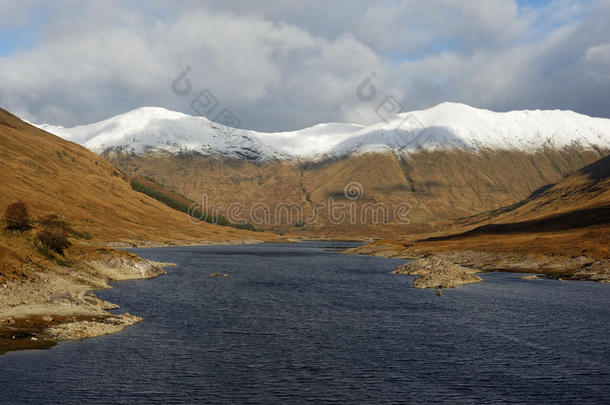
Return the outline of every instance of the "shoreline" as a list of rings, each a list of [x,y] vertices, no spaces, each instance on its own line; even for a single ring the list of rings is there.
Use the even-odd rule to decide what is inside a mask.
[[[19,350],[48,348],[62,341],[77,340],[120,332],[127,327],[142,321],[140,317],[127,313],[115,314],[107,311],[120,308],[116,304],[102,300],[95,295],[94,291],[113,288],[110,283],[117,281],[155,278],[167,273],[164,268],[174,264],[150,261],[128,252],[113,249],[97,252],[97,257],[77,260],[69,267],[52,266],[44,271],[22,279],[7,281],[0,285],[0,355],[10,351]]]
[[[399,259],[417,260],[433,254],[447,263],[464,267],[480,273],[497,272],[532,274],[551,279],[582,281],[593,281],[601,283],[610,283],[610,259],[601,259],[583,255],[576,257],[564,255],[549,255],[529,253],[505,252],[490,252],[482,250],[462,249],[437,250],[429,247],[421,248],[414,244],[398,246],[381,242],[344,250],[343,254],[358,254]]]
[[[224,246],[245,245],[275,243],[292,243],[311,242],[360,243],[364,245],[375,240],[374,238],[351,239],[343,238],[314,238],[292,237],[278,237],[279,238],[271,240],[249,239],[218,241],[211,241],[207,242],[203,241],[193,242],[184,241],[168,242],[142,241],[142,243],[122,242],[110,242],[98,245],[115,249],[134,249],[159,248],[182,247],[211,246]]]
[[[182,241],[158,242],[154,241],[106,242],[90,243],[86,245],[95,250],[102,250],[102,253],[85,258],[81,257],[66,267],[49,265],[43,270],[22,279],[6,281],[0,285],[0,355],[11,351],[49,348],[63,341],[86,339],[120,332],[127,327],[143,321],[141,317],[127,313],[117,314],[108,312],[108,310],[120,309],[119,305],[102,300],[95,295],[95,291],[113,288],[110,283],[126,280],[140,280],[159,277],[167,272],[163,269],[176,264],[156,262],[144,259],[125,249],[249,245],[263,243],[298,243],[313,239],[301,239],[286,237],[271,241],[249,239],[218,241]]]
[[[93,257],[81,258],[67,267],[52,266],[45,271],[21,280],[7,281],[0,286],[0,355],[10,351],[49,348],[62,341],[83,339],[117,333],[129,326],[141,322],[142,318],[128,313],[116,314],[107,312],[120,306],[100,299],[93,293],[97,290],[113,288],[110,283],[118,281],[154,278],[166,274],[165,268],[175,264],[156,262],[144,259],[123,249],[141,248],[248,245],[262,243],[338,242],[346,240],[287,238],[271,242],[252,239],[202,243],[181,241],[164,243],[148,241],[138,244],[124,242],[100,244]],[[541,256],[529,257],[522,255],[481,252],[470,250],[452,250],[447,252],[433,252],[444,263],[460,266],[475,273],[506,272],[528,275],[534,274],[540,278],[591,281],[610,284],[610,261],[581,257],[576,259]],[[419,251],[412,246],[401,247],[378,243],[358,246],[339,251],[343,254],[357,254],[413,260],[420,259],[429,253]],[[423,288],[437,288],[435,282]],[[596,271],[582,270],[588,268]]]
[[[141,317],[127,313],[115,314],[107,311],[121,308],[120,306],[100,299],[95,295],[95,291],[113,288],[110,283],[127,280],[140,280],[154,278],[166,274],[165,267],[176,266],[172,263],[164,263],[147,260],[124,249],[141,248],[158,248],[231,245],[247,245],[271,242],[258,239],[239,239],[219,241],[199,241],[195,242],[180,240],[166,242],[148,241],[93,242],[82,244],[75,260],[66,267],[50,264],[32,275],[0,284],[0,355],[11,351],[49,348],[63,341],[86,339],[120,332],[127,327],[143,321]],[[302,241],[292,238],[277,239],[276,243],[292,243]]]

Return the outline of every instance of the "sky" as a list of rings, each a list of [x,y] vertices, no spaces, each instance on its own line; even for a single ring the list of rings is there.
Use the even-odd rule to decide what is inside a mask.
[[[610,0],[469,0],[408,0],[366,1],[362,0],[158,1],[0,0],[0,106],[32,122],[71,126],[95,122],[142,106],[159,106],[226,123],[227,112],[237,127],[265,131],[293,130],[328,121],[369,124],[380,119],[375,110],[389,97],[394,97],[402,111],[424,109],[449,100],[496,111],[523,109],[567,109],[597,117],[610,117]]]

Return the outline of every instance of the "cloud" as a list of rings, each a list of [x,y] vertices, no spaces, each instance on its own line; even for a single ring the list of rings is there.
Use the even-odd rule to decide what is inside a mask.
[[[0,0],[0,10],[2,11],[0,14],[0,31],[4,31],[18,27],[27,23],[28,19],[31,17],[36,5],[34,0],[23,0],[19,1],[7,0]]]
[[[399,51],[417,55],[432,50],[451,49],[470,52],[482,48],[487,48],[508,43],[523,34],[531,22],[527,16],[519,16],[516,2],[509,0],[499,0],[495,1],[479,0],[464,1],[456,0],[441,0],[437,1],[425,1],[385,2],[370,8],[365,13],[361,30],[362,36],[379,49],[394,52]]]
[[[608,0],[584,2],[562,0],[537,8],[520,8],[511,0],[462,2],[457,0],[413,1],[384,1],[374,4],[363,1],[309,2],[272,0],[267,2],[221,1],[168,3],[163,1],[99,2],[58,1],[55,7],[45,10],[46,20],[38,27],[38,41],[32,46],[0,59],[0,105],[35,122],[72,125],[96,121],[140,106],[155,105],[194,114],[189,102],[202,90],[208,89],[219,102],[219,108],[230,108],[246,128],[262,130],[294,129],[323,121],[350,121],[369,123],[377,119],[374,109],[389,94],[397,98],[406,109],[425,108],[443,101],[456,101],[498,110],[525,108],[565,108],[610,117],[609,30],[610,5]],[[172,80],[188,66],[193,90],[188,96],[179,97],[171,91]],[[365,103],[355,95],[357,86],[373,73],[377,99]],[[37,8],[23,2],[23,7],[5,8],[22,20]]]

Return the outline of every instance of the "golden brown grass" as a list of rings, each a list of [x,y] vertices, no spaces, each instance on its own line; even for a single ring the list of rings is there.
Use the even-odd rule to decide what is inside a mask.
[[[0,233],[0,273],[18,275],[45,259],[38,253],[33,234],[40,227],[36,219],[55,213],[73,229],[70,240],[81,245],[120,242],[131,244],[142,244],[149,241],[162,243],[227,242],[242,240],[267,240],[274,237],[266,233],[245,231],[206,223],[193,223],[186,214],[174,210],[146,195],[133,191],[126,176],[107,161],[86,149],[36,128],[5,111],[0,109],[0,212],[4,213],[9,204],[20,200],[25,202],[36,229],[25,233]],[[4,218],[0,225],[4,229]]]
[[[327,204],[330,198],[339,203],[350,203],[343,195],[346,184],[353,181],[362,185],[365,194],[354,203],[360,208],[365,203],[383,203],[390,208],[402,203],[411,203],[410,224],[379,223],[331,224],[326,210],[320,210],[318,221],[303,227],[295,227],[296,222],[275,221],[270,228],[295,236],[326,236],[342,238],[382,237],[418,232],[429,232],[452,218],[472,216],[519,202],[546,185],[556,183],[572,172],[606,155],[608,151],[587,150],[577,146],[561,149],[543,149],[533,154],[517,151],[484,151],[477,153],[457,150],[449,151],[420,152],[402,157],[391,154],[366,154],[319,162],[279,162],[255,163],[237,159],[213,157],[194,154],[173,155],[160,153],[143,156],[127,155],[108,155],[109,159],[129,175],[147,176],[193,200],[200,201],[204,193],[207,197],[210,205],[221,204],[225,208],[235,201],[249,207],[259,202],[275,208],[280,203],[302,206],[304,214],[310,214],[316,204]]]
[[[538,195],[526,200],[512,208],[484,214],[448,225],[433,233],[405,238],[410,242],[391,240],[376,241],[375,245],[387,245],[402,249],[412,247],[414,241],[418,249],[434,251],[476,250],[496,253],[503,252],[511,252],[524,254],[561,255],[572,257],[586,256],[598,259],[610,259],[610,157],[605,157],[574,173]]]
[[[237,239],[260,238],[265,235],[207,224],[193,224],[185,214],[178,212],[143,194],[133,191],[126,176],[107,161],[84,148],[31,126],[5,111],[0,109],[0,209],[6,208],[12,202],[23,200],[29,207],[31,216],[35,218],[55,212],[61,214],[77,231],[89,233],[95,241],[188,241],[209,240],[213,241]]]

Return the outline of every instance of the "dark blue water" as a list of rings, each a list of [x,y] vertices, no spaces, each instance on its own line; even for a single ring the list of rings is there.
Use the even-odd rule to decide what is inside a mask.
[[[463,403],[609,403],[610,391],[610,286],[594,283],[520,279],[520,275],[497,273],[483,275],[485,281],[435,295],[434,291],[411,288],[412,277],[389,274],[400,261],[364,256],[346,256],[327,250],[337,243],[305,243],[301,244],[145,249],[136,251],[147,258],[178,263],[166,276],[151,280],[115,283],[115,289],[99,292],[99,296],[121,305],[122,310],[145,317],[145,321],[118,334],[84,341],[63,343],[44,351],[13,352],[0,357],[0,403],[302,403],[384,403],[427,402]],[[209,277],[211,272],[230,273],[229,277]]]

